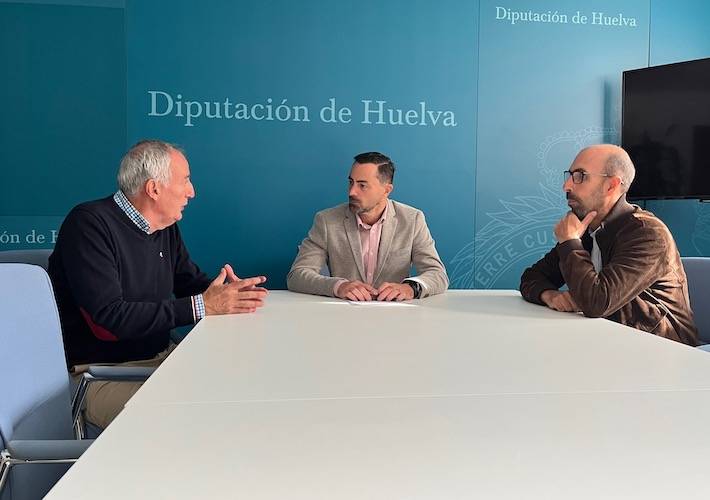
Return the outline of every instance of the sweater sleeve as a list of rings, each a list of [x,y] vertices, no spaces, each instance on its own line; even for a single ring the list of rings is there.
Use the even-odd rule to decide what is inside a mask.
[[[182,239],[180,231],[176,223],[174,229],[173,244],[176,249],[176,257],[174,277],[174,293],[176,297],[188,297],[203,293],[210,286],[211,279],[204,273],[200,269],[191,259]]]
[[[60,232],[63,248],[61,255],[62,263],[69,289],[77,306],[94,335],[101,340],[112,341],[135,339],[169,330],[175,327],[193,323],[192,297],[173,298],[157,301],[147,301],[125,296],[121,284],[117,248],[106,223],[89,211],[76,210],[67,217]]]

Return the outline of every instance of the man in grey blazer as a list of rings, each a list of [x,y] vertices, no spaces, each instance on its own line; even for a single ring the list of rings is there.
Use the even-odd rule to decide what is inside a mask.
[[[382,301],[405,300],[442,293],[448,286],[448,278],[421,211],[388,198],[393,189],[394,163],[385,155],[375,152],[357,154],[349,176],[349,202],[318,212],[308,236],[303,241],[287,278],[287,289],[298,292],[338,297],[343,299],[359,301],[378,300]],[[320,271],[327,268],[331,276],[323,276]],[[412,266],[419,274],[410,277]]]

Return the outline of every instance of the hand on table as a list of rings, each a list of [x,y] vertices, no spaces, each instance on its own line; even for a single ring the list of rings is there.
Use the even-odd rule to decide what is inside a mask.
[[[551,309],[562,312],[580,312],[581,310],[575,302],[568,291],[564,291],[562,292],[554,290],[546,290],[540,296],[541,300]]]
[[[377,296],[378,290],[366,283],[357,280],[353,281],[347,281],[341,284],[338,288],[336,296],[339,298],[346,300],[359,301],[371,301]]]
[[[266,277],[262,276],[240,279],[234,272],[231,265],[227,264],[221,269],[219,274],[203,294],[206,315],[210,315],[254,312],[259,307],[263,306],[263,302],[268,292],[265,288],[256,285],[266,282]]]
[[[410,300],[414,298],[414,291],[411,286],[405,283],[388,283],[386,282],[381,285],[377,291],[377,301],[397,301]]]

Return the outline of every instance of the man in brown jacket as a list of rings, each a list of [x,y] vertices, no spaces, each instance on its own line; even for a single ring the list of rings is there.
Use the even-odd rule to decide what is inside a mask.
[[[627,202],[626,194],[636,172],[628,155],[622,148],[612,145],[595,145],[581,151],[565,174],[564,190],[571,210],[556,224],[554,231],[558,244],[539,261],[522,274],[520,290],[525,300],[565,312],[582,312],[589,317],[601,317],[686,344],[697,345],[697,332],[690,307],[686,277],[674,239],[665,224],[651,213]],[[558,291],[566,283],[569,291]]]

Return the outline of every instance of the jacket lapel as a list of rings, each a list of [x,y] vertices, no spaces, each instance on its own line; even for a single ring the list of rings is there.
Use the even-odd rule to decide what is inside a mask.
[[[343,220],[344,227],[357,269],[360,275],[360,281],[365,282],[365,274],[362,261],[362,257],[361,244],[357,226],[357,221],[355,216],[346,204],[345,209],[345,217]]]
[[[374,282],[378,282],[381,273],[383,269],[392,246],[392,242],[396,232],[397,222],[393,201],[388,200],[388,212],[383,224],[378,252],[377,264],[376,271],[374,275]]]
[[[619,228],[625,221],[627,216],[635,210],[634,206],[627,202],[625,195],[623,194],[612,208],[607,216],[602,223],[602,227],[595,236],[602,256],[602,263],[605,264],[609,261],[609,252]]]

